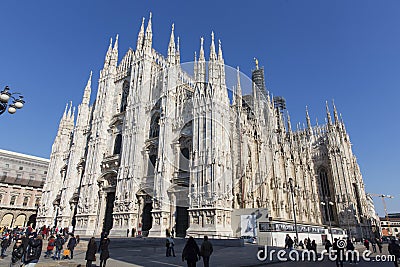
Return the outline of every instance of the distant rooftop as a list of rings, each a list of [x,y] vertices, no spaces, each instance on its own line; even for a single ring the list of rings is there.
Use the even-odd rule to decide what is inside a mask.
[[[15,157],[29,159],[33,160],[42,161],[45,163],[49,163],[50,161],[49,159],[25,154],[11,151],[0,149],[0,155],[3,154],[3,155]]]

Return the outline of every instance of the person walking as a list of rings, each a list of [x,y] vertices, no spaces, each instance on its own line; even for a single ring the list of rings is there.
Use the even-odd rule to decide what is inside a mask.
[[[136,229],[134,228],[132,228],[131,235],[132,237],[136,237],[135,236]]]
[[[75,234],[71,234],[71,237],[68,242],[67,247],[70,251],[70,258],[73,259],[73,255],[74,249],[75,248],[77,244],[77,240],[74,235]]]
[[[86,267],[91,267],[93,261],[96,261],[96,257],[95,255],[97,251],[97,245],[94,237],[92,237],[89,241],[85,257],[86,263]],[[104,240],[104,237],[103,238]]]
[[[15,244],[13,248],[11,260],[10,267],[18,267],[22,266],[22,258],[24,254],[24,249],[22,243],[22,239],[17,239]]]
[[[190,267],[195,267],[196,265],[196,263],[199,259],[200,255],[200,251],[198,246],[193,237],[189,237],[189,238],[183,250],[182,255],[182,261],[187,261],[187,266]]]
[[[347,258],[349,261],[349,263],[356,263],[357,260],[355,255],[354,252],[355,247],[350,238],[348,238],[347,241],[346,245],[347,253]]]
[[[332,243],[331,242],[328,238],[325,243],[325,250],[327,251],[328,255],[330,255],[330,251],[332,247]]]
[[[172,236],[168,236],[167,239],[167,245],[168,243],[167,252],[167,257],[170,256],[176,257],[174,249],[174,246],[175,244]]]
[[[213,247],[211,243],[208,239],[208,236],[205,235],[204,238],[204,240],[201,246],[200,253],[200,254],[203,258],[204,267],[209,267],[209,263],[210,257],[213,251]]]
[[[64,243],[64,239],[62,238],[60,234],[58,234],[55,241],[55,245],[56,251],[53,257],[54,260],[60,260],[61,251],[62,251]]]
[[[312,240],[311,245],[311,250],[315,252],[316,254],[317,252],[317,248],[316,241],[314,240]]]
[[[129,237],[129,229],[127,229],[126,237]]]
[[[55,240],[56,240],[54,236],[52,235],[51,235],[48,240],[47,250],[44,257],[46,258],[50,256],[51,255],[53,250],[55,246]]]
[[[25,255],[24,262],[24,266],[27,267],[34,267],[38,262],[41,255],[42,247],[43,243],[41,235],[37,236],[36,232],[33,232],[33,234],[30,239],[28,243],[27,249]]]
[[[106,267],[106,262],[109,257],[109,248],[110,240],[107,235],[106,235],[100,243],[99,248],[100,252],[101,250],[100,257],[100,267]]]
[[[293,248],[294,241],[293,240],[289,235],[288,233],[285,240],[285,248],[287,248],[290,252]]]
[[[336,238],[335,237],[334,242],[332,247],[335,254],[336,262],[336,266],[339,267],[343,267],[344,249],[344,248],[338,246],[338,238]]]

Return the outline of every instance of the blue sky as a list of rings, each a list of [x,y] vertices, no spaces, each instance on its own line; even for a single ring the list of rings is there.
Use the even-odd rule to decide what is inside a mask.
[[[120,59],[130,46],[134,48],[142,17],[153,11],[153,47],[166,56],[171,24],[175,22],[175,34],[181,37],[181,61],[192,61],[194,51],[199,51],[199,37],[204,35],[207,56],[211,30],[222,41],[225,63],[232,66],[239,66],[245,74],[250,75],[254,66],[253,57],[257,57],[265,70],[267,88],[275,95],[285,96],[293,123],[304,121],[306,104],[313,122],[317,116],[319,121],[323,123],[325,114],[325,101],[333,99],[346,124],[364,179],[367,192],[395,195],[395,199],[387,201],[389,211],[399,213],[400,185],[397,167],[400,162],[399,120],[400,114],[398,108],[400,81],[400,2],[395,0],[376,1],[364,0],[343,0],[331,1],[309,0],[229,1],[228,5],[219,1],[92,1],[1,1],[2,21],[0,25],[0,88],[8,84],[13,91],[22,92],[27,100],[26,107],[14,115],[3,114],[0,119],[0,148],[45,157],[49,156],[60,118],[67,102],[72,100],[75,105],[79,105],[90,70],[94,72],[94,90],[110,39],[119,33]],[[383,215],[381,200],[375,199],[378,212]]]

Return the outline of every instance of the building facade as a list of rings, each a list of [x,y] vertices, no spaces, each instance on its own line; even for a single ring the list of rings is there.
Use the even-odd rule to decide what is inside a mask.
[[[110,43],[100,75],[95,103],[90,106],[91,74],[75,119],[73,104],[65,109],[52,149],[48,174],[39,211],[38,223],[48,225],[56,222],[59,227],[74,226],[75,232],[81,235],[99,234],[103,229],[113,235],[125,235],[127,229],[134,228],[152,236],[164,236],[167,229],[175,228],[177,236],[209,234],[207,235],[232,236],[232,209],[267,208],[273,221],[293,222],[295,212],[298,222],[308,225],[332,225],[349,229],[356,235],[368,230],[368,208],[362,176],[343,122],[333,105],[333,120],[327,103],[326,108],[327,124],[313,126],[306,110],[307,125],[293,130],[281,98],[271,98],[265,87],[264,70],[256,65],[252,78],[250,93],[243,96],[239,70],[235,88],[228,94],[224,61],[221,44],[216,48],[212,32],[208,62],[205,57],[203,37],[198,55],[192,64],[193,75],[184,70],[180,61],[179,37],[176,44],[173,25],[166,58],[152,48],[152,25],[151,16],[145,29],[144,18],[140,28],[135,49],[130,49],[118,63],[118,35],[114,44]],[[294,211],[291,202],[292,188],[296,204]]]
[[[24,227],[30,225],[35,226],[36,220],[36,216],[42,194],[42,189],[46,179],[47,172],[49,161],[48,159],[23,154],[0,149],[0,223],[0,227],[6,226],[9,227]]]
[[[381,232],[382,236],[391,237],[391,236],[395,237],[399,237],[400,235],[400,213],[390,213],[385,217],[381,217],[380,220]]]

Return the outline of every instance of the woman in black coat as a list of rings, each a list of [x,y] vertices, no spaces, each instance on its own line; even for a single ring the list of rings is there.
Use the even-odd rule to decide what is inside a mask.
[[[188,265],[188,267],[195,267],[196,265],[196,263],[199,259],[200,255],[200,251],[198,246],[193,237],[189,237],[189,238],[183,250],[182,255],[182,261],[186,260]]]
[[[95,255],[97,251],[97,245],[94,237],[92,237],[89,242],[88,245],[88,247],[86,253],[85,260],[87,261],[86,266],[87,267],[91,267],[93,261],[96,261],[96,259]]]
[[[110,239],[106,236],[100,241],[99,251],[101,251],[100,258],[100,267],[106,267],[106,262],[109,257],[109,248]]]

